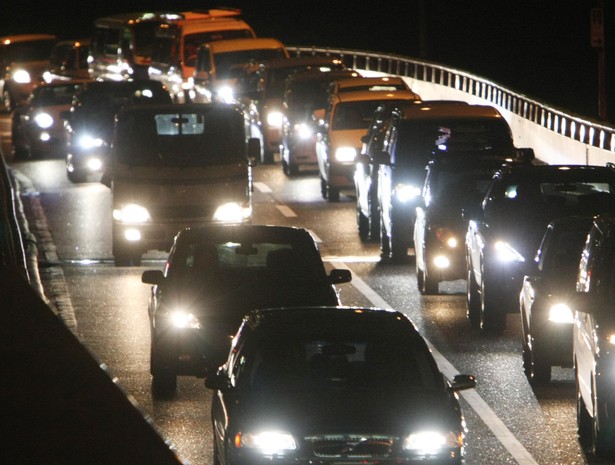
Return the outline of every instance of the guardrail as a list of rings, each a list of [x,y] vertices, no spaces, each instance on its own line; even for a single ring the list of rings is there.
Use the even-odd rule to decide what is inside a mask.
[[[518,94],[495,83],[467,72],[424,61],[397,55],[365,51],[357,51],[345,49],[323,48],[311,46],[288,46],[288,50],[296,56],[303,55],[321,55],[337,57],[349,67],[360,70],[372,71],[406,77],[451,88],[485,100],[546,129],[575,141],[600,149],[615,153],[615,128],[596,120],[579,115],[575,115]]]

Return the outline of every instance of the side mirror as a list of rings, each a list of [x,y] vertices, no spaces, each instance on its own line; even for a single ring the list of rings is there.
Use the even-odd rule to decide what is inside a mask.
[[[163,272],[160,270],[147,270],[142,273],[142,277],[141,279],[142,283],[150,284],[155,285],[161,285],[165,280]]]
[[[261,151],[261,142],[259,138],[253,138],[248,138],[248,148],[247,146],[248,151],[247,155],[248,159],[249,166],[255,166],[260,155]]]
[[[361,136],[360,140],[363,144],[367,144],[369,142],[370,138],[369,134],[363,134],[365,135]]]
[[[357,163],[360,163],[366,165],[370,164],[371,162],[372,161],[370,156],[364,153],[360,153],[357,157]]]
[[[382,165],[392,165],[390,155],[387,151],[376,152],[372,157],[372,163]]]
[[[329,275],[328,279],[331,284],[338,284],[347,283],[352,280],[352,275],[350,270],[344,269],[332,269]]]
[[[535,158],[535,154],[533,148],[520,148],[516,149],[517,154],[517,158],[525,162],[530,162],[534,160]]]

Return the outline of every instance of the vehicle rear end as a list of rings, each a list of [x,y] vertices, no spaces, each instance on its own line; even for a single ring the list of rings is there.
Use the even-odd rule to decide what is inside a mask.
[[[169,250],[174,237],[180,229],[212,222],[249,222],[251,217],[251,165],[248,147],[256,154],[260,148],[247,140],[244,114],[238,107],[230,105],[206,104],[172,104],[143,108],[127,108],[117,116],[112,154],[112,166],[104,181],[112,188],[113,216],[113,254],[118,264],[139,262],[141,255],[149,250]]]

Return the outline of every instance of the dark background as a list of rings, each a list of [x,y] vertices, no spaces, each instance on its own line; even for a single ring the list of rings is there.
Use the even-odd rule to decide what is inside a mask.
[[[64,38],[79,38],[89,35],[92,22],[97,17],[121,12],[163,10],[183,11],[224,5],[242,8],[245,18],[261,37],[275,37],[290,45],[314,45],[384,52],[419,58],[464,70],[561,109],[598,120],[598,51],[590,45],[590,10],[601,0],[382,0],[378,1],[318,0],[265,0],[227,1],[216,3],[192,1],[150,0],[79,2],[71,0],[62,3],[52,0],[42,4],[38,1],[4,0],[0,10],[0,35],[29,32],[52,32]],[[610,56],[615,56],[614,0],[603,0],[605,14],[607,74],[607,104],[608,120],[615,123],[615,60]]]

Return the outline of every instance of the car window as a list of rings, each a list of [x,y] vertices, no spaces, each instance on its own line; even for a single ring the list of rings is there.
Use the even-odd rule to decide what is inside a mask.
[[[374,113],[380,102],[377,100],[366,100],[368,101],[342,102],[335,106],[332,125],[332,130],[344,130],[367,129],[372,119]]]
[[[238,77],[243,71],[245,65],[249,63],[257,63],[278,58],[283,58],[286,56],[283,48],[275,49],[267,49],[241,50],[214,54],[214,59],[216,66],[216,72],[219,79]]]
[[[73,96],[79,85],[71,85],[38,86],[33,92],[31,103],[32,105],[37,106],[67,105],[71,104]]]
[[[247,38],[255,37],[250,29],[236,29],[234,30],[219,30],[186,34],[183,39],[184,43],[184,55],[183,59],[186,66],[195,66],[197,56],[196,51],[201,44],[221,40]]]

